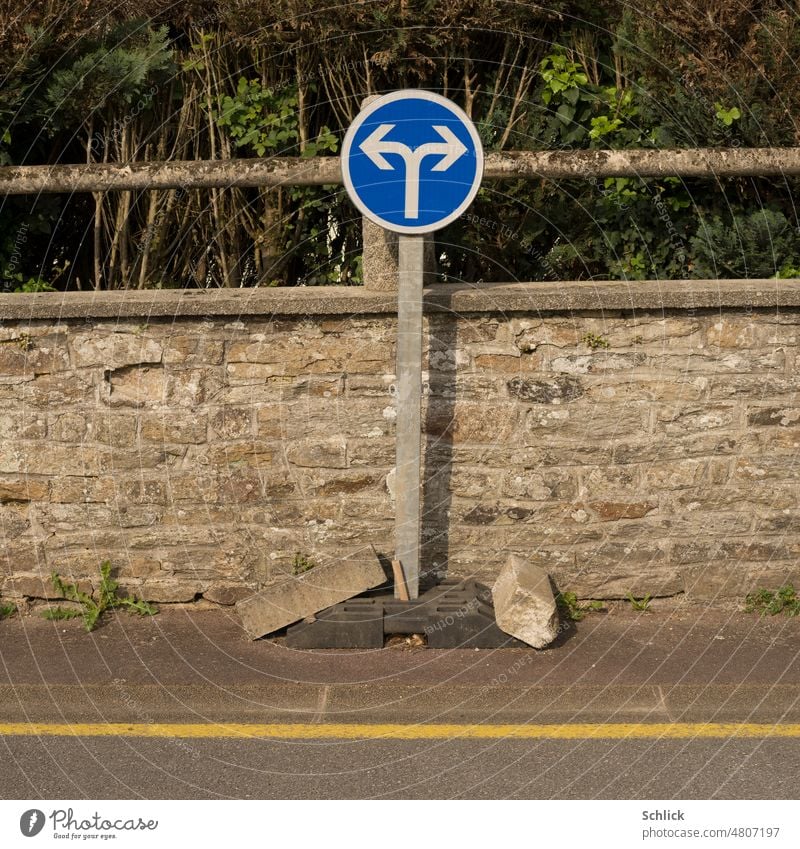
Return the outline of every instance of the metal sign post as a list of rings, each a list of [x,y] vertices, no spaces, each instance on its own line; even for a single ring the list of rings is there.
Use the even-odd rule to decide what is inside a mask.
[[[396,516],[396,560],[400,561],[410,600],[419,596],[421,526],[421,418],[422,316],[424,261],[424,235],[448,225],[463,213],[477,194],[483,172],[483,151],[475,126],[460,108],[447,99],[427,91],[403,90],[379,97],[369,103],[356,118],[346,133],[341,156],[343,181],[350,198],[365,216],[382,227],[399,233],[399,267],[397,357]]]
[[[421,524],[421,414],[422,312],[424,237],[420,235],[399,235],[399,272],[396,371],[397,382],[396,469],[396,557],[402,565],[406,585],[410,599],[417,598],[419,589]]]

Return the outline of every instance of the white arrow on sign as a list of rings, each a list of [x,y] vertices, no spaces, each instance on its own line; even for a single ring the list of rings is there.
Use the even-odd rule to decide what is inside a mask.
[[[439,155],[443,157],[431,170],[438,172],[446,171],[467,152],[467,148],[446,125],[433,125],[433,128],[445,141],[422,144],[413,151],[409,146],[399,142],[383,140],[396,124],[380,124],[359,147],[380,170],[395,170],[391,163],[384,158],[383,154],[394,153],[402,157],[405,167],[405,219],[415,219],[419,217],[419,174],[422,160],[429,155]]]

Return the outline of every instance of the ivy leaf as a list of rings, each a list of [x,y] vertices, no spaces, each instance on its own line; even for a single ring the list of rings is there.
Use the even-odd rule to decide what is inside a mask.
[[[556,117],[566,126],[569,126],[573,121],[575,110],[573,106],[565,103],[560,106],[556,113]]]

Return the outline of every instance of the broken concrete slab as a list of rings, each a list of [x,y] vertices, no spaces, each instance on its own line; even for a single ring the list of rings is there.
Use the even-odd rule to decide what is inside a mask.
[[[252,639],[256,639],[321,611],[384,583],[387,578],[378,560],[367,559],[363,561],[345,560],[325,565],[318,565],[309,571],[271,586],[259,593],[236,602],[236,609],[241,617],[244,628]]]
[[[492,590],[497,624],[504,632],[521,640],[536,648],[543,648],[553,641],[558,633],[558,614],[556,601],[548,574],[540,567],[526,561],[523,557],[511,553]]]

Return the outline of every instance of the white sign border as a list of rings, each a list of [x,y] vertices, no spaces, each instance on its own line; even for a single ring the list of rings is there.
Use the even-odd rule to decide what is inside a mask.
[[[483,147],[474,123],[459,106],[449,99],[430,91],[418,89],[401,89],[378,97],[362,109],[350,125],[345,135],[340,156],[343,183],[350,199],[362,214],[366,218],[383,228],[395,232],[408,235],[420,235],[440,230],[460,217],[472,203],[481,186],[484,170],[484,156]],[[402,225],[391,223],[372,212],[362,201],[352,182],[349,166],[349,157],[355,135],[362,125],[375,111],[392,102],[411,98],[427,100],[440,104],[456,116],[466,128],[474,144],[477,165],[473,184],[464,200],[454,211],[444,218],[432,224],[420,225]]]

